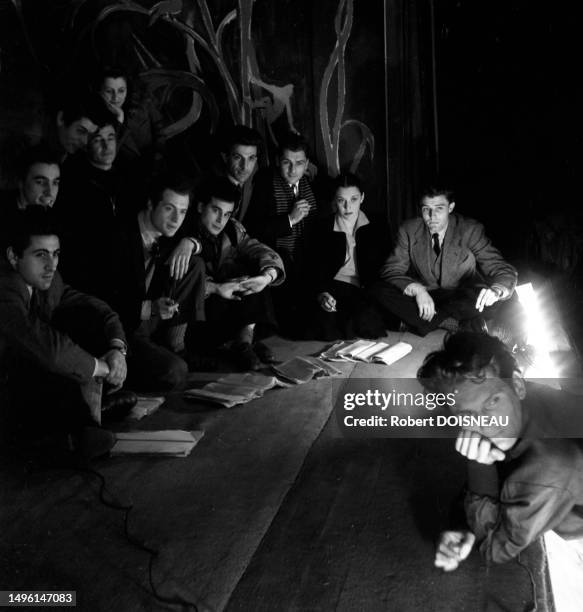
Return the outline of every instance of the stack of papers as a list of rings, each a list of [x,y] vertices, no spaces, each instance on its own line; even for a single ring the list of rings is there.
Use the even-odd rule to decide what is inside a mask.
[[[359,361],[370,363],[379,363],[390,365],[408,354],[413,349],[410,344],[403,342],[399,342],[391,346],[385,342],[380,342],[369,340],[359,340],[357,341],[346,341],[335,344],[320,355],[321,358],[332,361],[350,361],[354,362]]]
[[[331,376],[341,376],[342,372],[318,358],[310,357],[300,357],[298,356],[276,366],[272,366],[272,369],[279,378],[294,384],[302,384],[316,378]]]
[[[258,373],[250,373],[238,374],[234,373],[221,378],[215,382],[210,383],[199,389],[190,389],[185,391],[183,395],[188,399],[200,400],[218,404],[227,408],[250,401],[263,395],[266,390],[279,386],[290,386],[274,377]]]
[[[122,433],[116,433],[116,442],[111,450],[111,455],[136,454],[156,454],[169,456],[184,457],[188,456],[192,449],[203,436],[205,432],[201,431],[164,430],[166,431],[142,431]]]

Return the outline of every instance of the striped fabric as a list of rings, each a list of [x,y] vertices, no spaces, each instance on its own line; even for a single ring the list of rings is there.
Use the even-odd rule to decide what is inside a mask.
[[[274,175],[273,180],[274,195],[277,214],[289,214],[296,200],[305,199],[310,205],[310,212],[308,216],[292,227],[291,233],[276,239],[276,246],[277,250],[282,250],[292,255],[298,250],[303,241],[306,230],[311,224],[316,216],[316,200],[314,196],[309,182],[306,177],[302,177],[299,182],[299,190],[298,197],[294,196],[293,188],[282,179],[281,175]]]

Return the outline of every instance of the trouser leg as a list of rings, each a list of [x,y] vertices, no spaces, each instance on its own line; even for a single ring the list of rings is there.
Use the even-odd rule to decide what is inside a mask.
[[[210,296],[206,301],[206,321],[191,327],[187,330],[186,343],[187,350],[195,352],[199,351],[205,347],[216,347],[234,338],[237,333],[244,327],[253,324],[264,324],[268,319],[268,313],[266,303],[266,295],[262,292],[242,297],[240,301],[225,299],[217,295]]]
[[[404,322],[416,333],[421,336],[424,336],[438,327],[441,322],[450,315],[445,309],[438,308],[434,317],[429,321],[422,320],[419,314],[418,307],[415,298],[404,295],[401,290],[385,282],[378,282],[371,289],[371,295],[373,299],[380,307],[384,311]]]
[[[182,387],[185,383],[188,372],[188,367],[185,361],[175,353],[155,341],[152,337],[154,332],[148,333],[147,326],[142,324],[142,328],[129,339],[128,368],[128,377],[126,386],[134,389],[146,391],[167,391]]]

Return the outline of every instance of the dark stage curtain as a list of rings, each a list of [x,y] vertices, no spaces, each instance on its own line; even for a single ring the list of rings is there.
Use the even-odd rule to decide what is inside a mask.
[[[386,36],[387,112],[388,171],[389,217],[394,231],[403,220],[415,215],[419,189],[437,173],[437,131],[434,110],[433,46],[432,0],[385,0]]]

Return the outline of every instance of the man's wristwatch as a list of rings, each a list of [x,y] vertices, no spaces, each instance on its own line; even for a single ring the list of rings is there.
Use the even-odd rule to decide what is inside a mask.
[[[127,345],[123,344],[115,344],[110,347],[111,350],[118,350],[125,358],[127,355]]]

